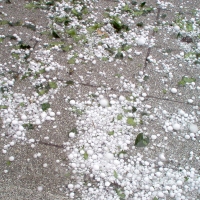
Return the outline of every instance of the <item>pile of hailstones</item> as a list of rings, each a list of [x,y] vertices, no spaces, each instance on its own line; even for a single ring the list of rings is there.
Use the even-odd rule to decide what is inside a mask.
[[[177,169],[171,169],[164,166],[165,155],[162,152],[159,157],[159,161],[156,164],[155,161],[150,162],[143,159],[143,155],[139,153],[135,150],[134,142],[137,135],[142,129],[138,127],[134,127],[127,124],[127,118],[133,117],[138,124],[140,120],[141,112],[148,112],[149,106],[144,104],[143,100],[145,95],[142,91],[142,88],[136,89],[133,84],[129,84],[126,90],[129,89],[131,95],[128,101],[123,95],[119,97],[114,94],[109,95],[109,100],[104,97],[99,91],[95,94],[99,97],[94,101],[79,102],[74,100],[70,100],[70,104],[80,110],[84,110],[84,114],[79,117],[76,122],[78,134],[72,132],[68,135],[71,137],[71,151],[68,156],[73,173],[78,177],[77,183],[71,182],[68,186],[69,192],[68,194],[71,199],[75,198],[76,191],[81,191],[81,198],[89,200],[97,199],[101,200],[110,199],[110,200],[117,199],[149,200],[154,198],[165,199],[170,197],[179,200],[185,199],[192,200],[196,198],[200,192],[200,177],[195,169],[189,167]],[[137,108],[136,112],[130,112],[133,106]],[[83,177],[89,177],[90,181],[86,183]],[[148,146],[144,149],[148,150]]]

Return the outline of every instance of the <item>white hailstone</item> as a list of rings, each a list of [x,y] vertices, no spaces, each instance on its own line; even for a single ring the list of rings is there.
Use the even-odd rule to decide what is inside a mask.
[[[50,112],[49,114],[52,118],[53,116],[54,118],[55,114],[54,112]]]
[[[44,189],[43,188],[42,186],[38,186],[37,190],[40,192]]]
[[[160,191],[157,193],[158,197],[163,198],[164,196],[163,192]]]
[[[158,137],[156,135],[152,135],[151,138],[152,139],[154,140]]]
[[[114,157],[112,153],[106,153],[105,156],[108,160],[112,160]]]
[[[176,25],[175,27],[174,25],[174,29],[175,31],[179,31],[180,29],[180,27]]]
[[[43,166],[45,168],[49,165],[46,163],[44,163]]]
[[[180,124],[176,123],[174,124],[173,125],[173,129],[177,131],[180,130],[181,127]]]
[[[142,46],[143,45],[145,44],[146,40],[144,37],[139,37],[141,38],[137,38],[136,41],[137,44]]]
[[[73,159],[74,158],[73,154],[71,154],[67,157],[70,159]]]
[[[10,156],[9,159],[9,161],[14,161],[14,156]]]
[[[105,184],[106,187],[110,186],[110,182],[106,181]]]
[[[31,143],[35,142],[35,139],[31,138],[32,139],[29,139],[30,144]]]
[[[10,146],[14,146],[15,142],[13,140],[11,143],[10,141]]]
[[[195,124],[190,124],[189,129],[192,133],[197,133],[198,131],[198,126]]]
[[[193,103],[193,99],[188,99],[188,103]]]
[[[75,137],[75,133],[74,132],[70,132],[69,135],[70,138],[74,138]]]
[[[75,105],[76,101],[75,103],[75,100],[70,100],[70,104],[73,105]]]
[[[71,189],[73,189],[74,185],[72,184],[68,184],[68,188]]]
[[[4,173],[7,173],[8,171],[9,170],[4,170]]]
[[[94,164],[93,167],[94,170],[99,170],[99,165],[98,164]]]
[[[47,116],[47,113],[46,112],[42,112],[41,115],[41,116],[44,120]]]
[[[119,101],[125,101],[125,97],[124,96],[120,96],[119,99]]]
[[[120,161],[118,160],[114,160],[114,162],[113,162],[115,165],[119,165],[120,163]]]
[[[70,193],[70,198],[73,198],[74,197],[74,193],[72,193],[74,192]]]
[[[168,131],[172,131],[173,129],[173,127],[172,126],[168,126],[167,129]]]
[[[7,153],[7,150],[3,149],[2,151],[4,154]]]
[[[177,89],[175,88],[171,88],[171,93],[175,93],[173,94],[177,93]]]
[[[17,131],[16,134],[18,136],[22,135],[22,132],[21,131]]]
[[[41,121],[38,119],[37,118],[35,122],[37,125],[41,124]]]
[[[88,155],[92,155],[93,154],[93,150],[89,150],[87,151]]]
[[[26,120],[27,118],[27,116],[23,114],[21,117],[22,120]]]
[[[102,107],[106,107],[109,106],[109,102],[106,98],[102,98],[99,102]]]
[[[190,139],[190,135],[185,135],[185,139]]]
[[[162,160],[166,160],[164,153],[161,153],[159,156],[160,159]]]
[[[182,185],[184,183],[180,180],[178,180],[177,183],[177,185]]]
[[[13,120],[12,123],[13,124],[15,125],[19,123],[18,122],[17,120]]]
[[[190,137],[193,138],[195,137],[195,134],[194,133],[190,133]]]

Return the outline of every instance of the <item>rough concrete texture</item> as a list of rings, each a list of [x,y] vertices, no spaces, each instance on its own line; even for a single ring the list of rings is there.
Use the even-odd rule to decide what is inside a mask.
[[[111,94],[129,96],[132,92],[123,88],[120,82],[122,76],[127,82],[132,82],[137,88],[141,86],[146,94],[142,104],[151,106],[150,111],[142,116],[143,124],[138,125],[139,131],[145,131],[151,140],[145,151],[143,147],[132,150],[130,146],[134,146],[134,140],[129,145],[130,149],[127,156],[137,156],[139,152],[147,162],[157,163],[159,159],[159,153],[165,152],[164,168],[169,168],[177,171],[187,166],[187,169],[195,168],[195,176],[200,178],[200,136],[198,131],[188,139],[185,135],[190,135],[191,131],[185,130],[166,132],[163,127],[166,121],[171,118],[164,115],[161,111],[166,110],[170,115],[178,116],[179,111],[182,110],[193,117],[189,120],[184,128],[188,128],[191,123],[196,125],[200,129],[199,119],[200,111],[200,60],[200,5],[198,0],[188,1],[181,0],[155,1],[146,1],[146,7],[150,6],[154,9],[146,15],[136,16],[133,23],[125,19],[125,23],[129,25],[135,34],[134,39],[130,44],[132,51],[125,51],[122,59],[115,58],[114,54],[107,52],[107,59],[113,56],[113,62],[105,61],[95,56],[86,60],[82,59],[80,63],[69,63],[68,55],[80,54],[89,49],[88,55],[93,54],[96,47],[90,46],[90,42],[77,41],[61,31],[62,25],[53,23],[48,13],[56,13],[55,8],[59,1],[0,0],[0,34],[2,39],[0,45],[0,84],[1,89],[0,130],[1,134],[0,147],[2,151],[0,155],[0,200],[50,200],[81,199],[85,200],[94,199],[94,197],[87,197],[87,184],[91,182],[95,188],[99,187],[94,175],[92,181],[88,177],[88,173],[78,173],[74,170],[68,157],[75,147],[78,141],[78,135],[75,139],[69,137],[69,133],[81,123],[79,113],[74,114],[70,110],[71,106],[69,102],[73,99],[78,102],[85,102],[90,94],[94,94],[101,88],[105,97],[109,99]],[[88,6],[91,13],[86,13],[80,24],[84,25],[84,20],[88,23],[92,23],[92,18],[88,22],[90,14],[94,13],[97,21],[107,24],[105,12],[105,8],[115,8],[120,1],[103,0],[93,2],[93,8]],[[145,197],[146,191],[142,185],[139,194],[143,192],[144,196],[135,196],[130,194],[114,196],[110,195],[108,199],[141,199],[149,200],[164,199],[168,200],[173,199],[182,200],[184,195],[180,196],[170,196],[171,189],[162,196],[160,192]],[[25,130],[25,137],[14,136],[18,130],[12,121],[16,119],[22,124],[21,115],[28,112],[29,120],[35,129]],[[178,12],[182,19],[193,20],[197,29],[187,26],[189,30],[179,35],[175,27],[181,23],[176,21]],[[57,83],[55,87],[48,88],[44,95],[38,96],[34,94],[38,92],[37,85],[49,82]],[[72,50],[66,51],[49,48],[49,44],[53,46],[52,42],[59,42],[73,45]],[[52,117],[55,119],[45,120],[40,124],[35,121],[31,122],[33,116],[40,116],[43,111],[48,113],[53,112]],[[190,192],[191,196],[186,195],[185,199],[192,200],[200,200],[200,189],[197,185]],[[73,191],[68,188],[69,184],[76,184],[79,179],[86,185]],[[142,35],[148,39],[145,45],[136,45],[138,35]],[[119,183],[111,182],[111,188],[105,187],[106,192],[119,189]],[[43,64],[47,71],[36,74],[42,67],[34,67],[33,61]],[[183,76],[190,77],[189,84],[178,85]],[[50,110],[41,109],[39,105],[46,102],[50,104]],[[192,51],[194,59],[187,60],[186,54]],[[27,5],[36,5],[40,4],[39,8],[27,9]],[[98,36],[93,37],[98,29],[90,37],[94,45]],[[25,102],[25,107],[19,99],[28,97]],[[42,9],[41,5],[46,5],[50,2],[48,9]],[[58,33],[59,37],[52,36],[52,30]],[[17,45],[20,52],[12,54]],[[27,54],[23,59],[23,51],[31,50]],[[178,93],[172,93],[171,88],[176,88]],[[5,110],[9,109],[11,114],[6,118],[7,114]],[[151,141],[152,135],[157,135],[157,139]],[[48,66],[55,66],[53,70],[48,70]],[[19,93],[25,95],[16,100]],[[113,31],[104,33],[113,36]],[[41,54],[48,49],[50,54]],[[141,5],[144,1],[137,1],[137,5]],[[25,110],[27,105],[32,111]],[[97,198],[96,199],[106,199],[106,196]],[[6,95],[12,95],[5,101]],[[14,161],[8,161],[14,155]],[[4,85],[9,80],[14,82]],[[155,164],[155,169],[162,167]],[[16,38],[21,37],[22,43]],[[31,21],[32,26],[26,26]],[[43,101],[38,99],[45,96]],[[97,34],[104,34],[102,30]],[[6,121],[10,117],[12,122]],[[89,173],[96,173],[89,169]],[[32,72],[27,70],[32,67]],[[91,101],[96,101],[94,96]],[[2,90],[8,88],[8,92]],[[153,115],[153,119],[147,116]],[[43,190],[38,189],[41,185]],[[128,4],[134,1],[127,1]],[[8,104],[8,107],[1,107]],[[72,1],[62,1],[67,3]],[[17,26],[16,22],[21,22]]]

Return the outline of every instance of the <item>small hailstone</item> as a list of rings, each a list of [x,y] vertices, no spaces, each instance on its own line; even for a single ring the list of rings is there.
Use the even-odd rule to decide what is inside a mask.
[[[164,196],[164,195],[160,190],[157,195],[159,196],[157,197],[163,198]]]
[[[174,26],[174,30],[177,31],[181,30],[180,29],[180,27],[178,26]]]
[[[70,132],[69,135],[70,138],[74,138],[75,137],[75,133],[74,132]]]
[[[138,45],[144,45],[146,41],[147,40],[143,37],[141,37],[137,39],[136,42]]]
[[[173,127],[172,126],[168,126],[167,129],[168,131],[172,131],[173,129]]]
[[[151,138],[152,139],[154,140],[158,137],[156,135],[152,135]]]
[[[48,166],[47,163],[44,163],[43,166],[45,168]]]
[[[193,99],[188,99],[188,103],[193,103]]]
[[[185,139],[190,139],[190,135],[185,135]]]
[[[120,96],[119,99],[119,101],[124,101],[125,99],[125,97],[124,96]]]
[[[37,188],[40,193],[43,189],[43,187],[42,186],[38,186],[38,188]]]
[[[173,125],[173,129],[178,131],[179,129],[180,131],[180,124],[176,123],[174,124]]]
[[[106,187],[110,186],[110,182],[106,181],[105,184]]]
[[[160,159],[162,160],[166,160],[166,159],[163,153],[162,152],[159,156]]]
[[[68,188],[71,189],[74,187],[73,184],[68,184]]]
[[[75,100],[70,100],[70,104],[72,105],[75,105]]]
[[[4,170],[4,173],[7,173],[8,171],[9,170]]]
[[[198,126],[195,124],[190,124],[189,129],[192,133],[197,133],[198,131]]]
[[[94,164],[93,167],[94,170],[99,170],[99,165],[98,164]]]
[[[104,98],[99,101],[99,102],[102,107],[107,107],[109,105],[109,101],[106,99]]]
[[[177,93],[177,89],[176,88],[172,88],[171,91],[171,93],[175,93],[173,94]]]
[[[12,156],[10,156],[9,159],[9,161],[14,161],[14,157]]]

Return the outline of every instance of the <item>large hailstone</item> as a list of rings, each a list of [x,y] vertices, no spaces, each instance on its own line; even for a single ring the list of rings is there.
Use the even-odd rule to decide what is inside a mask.
[[[195,124],[190,124],[189,128],[190,132],[195,133],[199,132],[198,131],[198,126]]]
[[[99,102],[102,107],[108,107],[109,106],[109,102],[106,98],[102,98]]]
[[[143,37],[139,37],[141,38],[137,38],[136,43],[141,46],[145,44],[146,43],[146,39]]]

